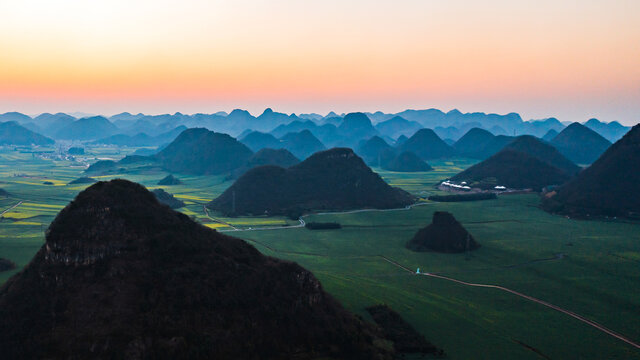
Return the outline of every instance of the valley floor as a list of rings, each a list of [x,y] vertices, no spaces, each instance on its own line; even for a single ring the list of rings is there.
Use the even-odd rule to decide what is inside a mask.
[[[640,350],[566,314],[499,289],[468,286],[441,278],[415,275],[415,270],[472,283],[497,285],[541,300],[580,315],[636,342],[640,342],[640,328],[637,324],[640,314],[640,224],[620,221],[581,221],[548,214],[539,209],[537,195],[509,195],[493,200],[459,203],[438,203],[425,201],[419,206],[397,211],[363,211],[309,215],[302,219],[307,222],[339,222],[343,229],[311,231],[299,226],[300,222],[279,217],[223,218],[205,212],[203,206],[231,184],[221,176],[191,176],[174,174],[183,181],[182,185],[162,187],[187,204],[181,211],[208,226],[247,240],[265,254],[298,262],[316,275],[326,289],[351,310],[369,319],[364,307],[385,302],[398,312],[431,342],[444,349],[450,359],[619,359],[640,358]],[[65,185],[82,175],[83,168],[67,161],[40,160],[27,153],[6,149],[0,151],[0,186],[12,195],[0,201],[0,211],[6,211],[0,220],[0,257],[10,259],[19,266],[16,270],[0,273],[0,284],[27,264],[44,241],[44,232],[59,210],[87,185]],[[428,224],[435,210],[451,212],[474,236],[482,248],[467,254],[414,253],[403,246],[418,229]],[[386,181],[424,198],[440,192],[433,185],[474,163],[463,158],[433,163],[434,172],[404,174],[379,171]],[[140,182],[152,190],[167,173],[151,169],[133,169],[126,173],[109,175],[103,179],[121,177]],[[136,149],[111,149],[95,148],[87,156],[119,158]]]

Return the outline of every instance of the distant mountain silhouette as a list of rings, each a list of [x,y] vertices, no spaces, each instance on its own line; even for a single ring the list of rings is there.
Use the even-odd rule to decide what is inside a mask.
[[[44,135],[51,136],[55,136],[56,132],[61,129],[76,121],[76,118],[67,114],[63,113],[49,114],[51,113],[43,113],[33,119],[33,123],[37,126]]]
[[[560,151],[565,157],[574,162],[580,164],[590,164],[599,158],[602,153],[611,146],[611,142],[592,130],[579,123],[572,123],[551,140],[550,143]]]
[[[372,166],[380,166],[380,156],[381,152],[387,150],[393,151],[393,148],[384,140],[378,136],[374,136],[369,139],[361,142],[356,151],[357,154],[364,160],[367,165]]]
[[[304,130],[297,133],[289,133],[280,138],[282,147],[286,149],[299,159],[305,159],[314,153],[326,149],[324,145],[308,130]]]
[[[581,217],[592,216],[613,216],[638,218],[640,214],[640,193],[636,189],[640,181],[640,125],[636,125],[621,139],[606,150],[602,156],[571,181],[559,188],[556,196],[549,196],[543,203],[545,210]]]
[[[432,223],[426,227],[419,230],[415,235],[406,245],[407,248],[414,251],[430,251],[446,253],[459,253],[474,250],[480,247],[476,242],[472,235],[457,221],[451,213],[436,211],[433,215]]]
[[[459,155],[474,158],[483,158],[486,152],[487,146],[495,139],[495,135],[486,130],[478,128],[472,128],[456,142],[453,146]]]
[[[539,138],[543,137],[548,131],[552,129],[559,132],[564,129],[565,126],[557,119],[552,117],[546,119],[523,122],[522,127],[518,130],[517,128],[515,132],[519,135],[523,134],[532,135]]]
[[[398,172],[417,172],[430,171],[434,169],[419,157],[411,152],[406,151],[396,155],[392,158],[387,160],[382,160],[381,167],[386,170]]]
[[[249,148],[232,137],[226,134],[216,133],[203,128],[192,128],[184,131],[170,144],[155,156],[168,171],[173,172],[198,175],[221,174],[229,172],[242,166],[253,154]]]
[[[273,111],[271,108],[267,108],[260,116],[258,116],[255,122],[256,125],[253,128],[260,131],[268,131],[273,129],[277,126],[281,124],[289,122],[300,119],[293,114],[289,115]]]
[[[13,121],[21,124],[31,122],[33,119],[27,115],[17,112],[5,112],[7,113],[0,114],[0,122],[9,122]]]
[[[424,160],[446,157],[454,155],[455,151],[452,147],[448,145],[438,137],[434,131],[430,129],[422,129],[417,132],[401,145],[397,148],[402,152],[407,151],[413,152]]]
[[[9,121],[0,123],[0,145],[41,145],[41,146],[48,145],[53,145],[55,142],[51,139],[27,129],[14,121]]]
[[[92,140],[101,138],[115,134],[118,132],[118,128],[102,116],[94,116],[96,117],[83,118],[75,121],[56,131],[55,136],[58,139],[73,140]]]
[[[417,131],[423,127],[420,123],[413,121],[409,121],[399,116],[396,116],[390,119],[379,123],[375,125],[375,129],[381,134],[394,138],[396,138],[401,135],[411,136]]]
[[[524,135],[518,137],[505,146],[505,149],[511,149],[523,152],[555,167],[565,172],[570,176],[574,175],[580,171],[580,167],[575,164],[562,155],[558,150],[551,145],[544,142],[538,138],[530,135]]]
[[[544,140],[548,142],[551,142],[558,134],[557,130],[551,129],[541,138]]]
[[[339,135],[342,135],[344,144],[350,147],[356,147],[361,140],[367,139],[379,134],[373,126],[370,120],[365,113],[358,112],[356,113],[350,113],[345,116],[337,129]]]
[[[140,185],[123,180],[94,183],[59,213],[46,232],[46,242],[25,269],[8,280],[0,289],[0,345],[4,359],[62,358],[95,359],[129,358],[178,359],[310,359],[322,358],[349,359],[391,359],[391,350],[383,350],[377,329],[352,315],[322,289],[321,285],[311,273],[294,263],[265,256],[244,241],[220,234],[193,221],[187,216],[158,203],[154,195]]]
[[[273,129],[270,134],[277,138],[281,137],[289,133],[299,132],[304,130],[308,130],[312,131],[318,127],[316,123],[310,120],[303,121],[297,120],[286,124],[282,124]]]
[[[539,192],[545,186],[562,184],[571,178],[571,175],[560,169],[527,153],[515,150],[507,147],[496,154],[481,162],[472,166],[453,177],[452,180],[459,182],[466,182],[472,187],[476,187],[484,189],[492,189],[496,186],[505,186],[511,189],[532,189]]]
[[[96,144],[113,145],[134,147],[151,146],[158,146],[172,141],[182,132],[187,129],[185,126],[181,125],[170,131],[154,136],[147,135],[146,133],[141,133],[131,136],[132,135],[118,134],[114,135],[90,142],[89,144]]]
[[[393,145],[398,146],[399,146],[405,143],[408,139],[408,137],[404,135],[400,135],[396,140],[395,144]]]
[[[157,185],[163,185],[167,186],[178,185],[182,184],[182,183],[179,179],[175,177],[171,174],[169,174],[158,182]]]
[[[240,138],[240,142],[241,142],[251,149],[252,151],[256,152],[262,149],[267,148],[275,149],[282,148],[284,144],[274,136],[272,134],[259,132],[257,131],[253,131],[245,136]]]
[[[262,149],[251,156],[247,162],[247,167],[252,168],[257,166],[268,165],[275,165],[286,168],[297,164],[301,161],[292,154],[292,153],[285,149],[274,149],[266,148]]]
[[[589,120],[583,125],[595,131],[605,138],[611,142],[615,142],[622,138],[630,129],[630,127],[624,126],[616,121],[614,121],[607,123],[599,121],[598,119],[593,118]]]
[[[266,165],[272,165],[287,168],[297,164],[301,161],[292,154],[292,153],[285,149],[275,149],[263,148],[250,157],[245,165],[233,171],[229,178],[232,179],[236,179],[249,170],[256,167]]]
[[[305,211],[322,209],[329,210],[368,208],[393,208],[405,206],[413,202],[413,197],[402,190],[390,187],[359,158],[350,148],[334,148],[329,150],[316,153],[301,163],[286,169],[275,166],[262,166],[251,169],[242,176],[228,189],[208,205],[211,209],[230,215],[253,214],[267,214],[271,215],[301,213]]]

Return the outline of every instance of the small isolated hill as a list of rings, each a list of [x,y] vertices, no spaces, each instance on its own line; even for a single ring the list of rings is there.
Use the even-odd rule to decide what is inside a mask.
[[[308,130],[303,130],[297,133],[289,133],[281,137],[282,147],[286,149],[299,159],[305,159],[312,154],[326,149],[324,145]]]
[[[495,135],[488,131],[480,128],[472,128],[459,139],[453,146],[460,156],[475,158],[482,158],[487,147],[494,139]]]
[[[544,140],[548,142],[550,142],[558,135],[558,131],[557,131],[554,129],[550,129],[542,138],[542,140]]]
[[[162,185],[166,186],[177,185],[182,184],[182,183],[179,179],[175,177],[171,174],[169,174],[158,182],[157,185]]]
[[[567,158],[577,164],[591,164],[596,160],[611,146],[611,142],[606,139],[594,131],[581,124],[576,122],[571,124],[564,129],[549,142],[556,148]]]
[[[436,211],[433,215],[432,223],[426,227],[419,230],[415,235],[406,245],[407,248],[414,251],[430,251],[446,253],[459,253],[476,249],[480,247],[473,237],[454,217],[451,213]]]
[[[560,213],[580,217],[612,216],[638,218],[640,214],[640,193],[637,189],[640,179],[640,125],[636,125],[621,139],[615,143],[597,160],[571,181],[559,188],[555,194],[551,193],[543,202],[543,206],[547,211]]]
[[[399,116],[396,116],[388,120],[383,121],[375,125],[375,129],[381,134],[392,138],[396,138],[402,135],[407,136],[411,136],[420,129],[423,128],[421,124],[417,122],[407,120]]]
[[[98,139],[113,135],[118,132],[118,128],[112,123],[104,117],[100,116],[95,116],[93,117],[83,118],[72,122],[56,131],[55,138],[59,139],[74,140],[91,140]]]
[[[96,180],[90,177],[80,177],[68,183],[69,185],[80,184],[88,184],[95,183],[96,181]]]
[[[24,270],[11,278],[0,289],[0,345],[5,359],[71,359],[149,358],[154,359],[391,359],[391,352],[377,347],[382,340],[375,328],[352,315],[324,291],[319,281],[308,271],[294,263],[265,256],[244,241],[218,233],[159,203],[153,194],[140,185],[124,180],[94,183],[59,213],[46,232],[45,243]]]
[[[414,153],[424,160],[435,159],[454,155],[455,151],[452,147],[448,145],[431,129],[421,129],[403,143],[398,148],[400,152],[410,151]]]
[[[511,189],[531,189],[539,192],[543,187],[551,185],[559,185],[570,179],[571,175],[564,171],[552,165],[526,153],[507,148],[479,163],[474,165],[451,178],[451,180],[458,182],[467,182],[471,187],[475,187],[483,189],[492,189],[496,186],[504,186]]]
[[[253,153],[248,147],[227,134],[218,133],[202,128],[192,128],[184,131],[171,143],[154,156],[160,161],[164,168],[171,172],[199,175],[221,174],[226,173],[243,166]]]
[[[382,168],[386,170],[398,172],[421,172],[434,170],[431,166],[415,154],[411,152],[406,151],[394,156],[391,160],[383,161]]]
[[[545,162],[565,172],[570,175],[574,175],[579,172],[581,168],[562,155],[556,148],[531,135],[524,135],[518,137],[514,140],[505,146],[505,149],[510,149],[522,152],[534,157],[541,161]]]
[[[404,191],[390,186],[377,174],[372,171],[350,148],[334,148],[329,150],[316,153],[301,163],[286,169],[276,166],[264,166],[253,168],[240,177],[235,183],[220,196],[209,203],[208,207],[228,215],[255,214],[285,214],[290,215],[310,210],[337,210],[367,208],[392,208],[403,207],[412,203],[415,198]]]
[[[253,131],[241,138],[239,140],[253,151],[256,152],[264,148],[278,149],[283,147],[283,144],[274,136],[272,134],[255,131]]]
[[[41,145],[39,146],[48,145],[54,145],[54,140],[39,134],[24,127],[13,121],[0,122],[0,145]]]
[[[154,189],[152,192],[159,202],[168,206],[172,209],[180,208],[185,206],[184,202],[176,198],[171,194],[160,188],[158,189]]]
[[[109,173],[113,173],[118,171],[118,165],[115,161],[111,160],[99,160],[89,166],[85,172],[96,175]]]
[[[380,156],[381,152],[390,150],[393,151],[393,149],[385,140],[378,136],[374,136],[369,139],[360,143],[360,145],[357,149],[357,153],[365,162],[367,164],[371,166],[380,166]]]

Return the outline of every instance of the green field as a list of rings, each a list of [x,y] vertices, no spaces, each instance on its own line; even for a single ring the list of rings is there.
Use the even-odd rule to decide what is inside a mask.
[[[640,224],[617,221],[578,221],[548,214],[539,209],[537,195],[500,196],[497,200],[463,203],[435,203],[426,201],[410,210],[326,214],[306,216],[305,221],[339,222],[343,229],[311,231],[304,228],[286,228],[298,222],[280,218],[218,218],[215,213],[207,217],[202,207],[231,184],[222,177],[199,177],[176,174],[184,184],[164,188],[188,204],[181,211],[220,231],[233,230],[225,223],[244,230],[266,227],[283,229],[251,231],[232,231],[227,233],[247,240],[265,254],[298,262],[316,275],[326,289],[352,311],[367,317],[364,307],[378,303],[387,303],[453,359],[640,359],[640,351],[569,316],[496,289],[474,288],[438,279],[410,274],[385,260],[383,256],[407,267],[471,282],[504,286],[580,314],[636,341],[640,341]],[[0,207],[4,210],[21,201],[21,205],[7,213],[0,222],[0,257],[9,258],[21,266],[25,266],[44,241],[44,231],[59,210],[86,186],[68,186],[64,184],[82,175],[83,168],[71,162],[34,159],[31,154],[0,149],[0,187],[12,193],[9,199],[0,199]],[[404,244],[419,228],[428,224],[435,210],[451,211],[483,247],[470,254],[415,253],[405,249]],[[424,198],[438,192],[433,185],[474,163],[463,158],[431,163],[435,172],[405,174],[379,171],[385,180]],[[166,172],[137,169],[126,173],[107,177],[125,177],[153,189]],[[118,151],[98,148],[90,151],[88,156],[121,157],[132,150]],[[18,270],[0,274],[1,283]]]

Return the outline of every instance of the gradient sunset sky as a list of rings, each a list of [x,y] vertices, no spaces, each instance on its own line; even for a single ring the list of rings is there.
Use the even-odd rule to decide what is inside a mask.
[[[562,121],[585,121],[591,117],[633,125],[640,121],[640,0],[527,1],[387,0],[296,1],[220,0],[34,0],[0,1],[0,112],[19,111],[29,114],[64,111],[112,114],[124,111],[152,113],[208,113],[242,107],[256,114],[268,106],[282,112],[375,111],[395,112],[410,108],[439,108],[502,113],[518,112],[526,119],[556,116]]]

